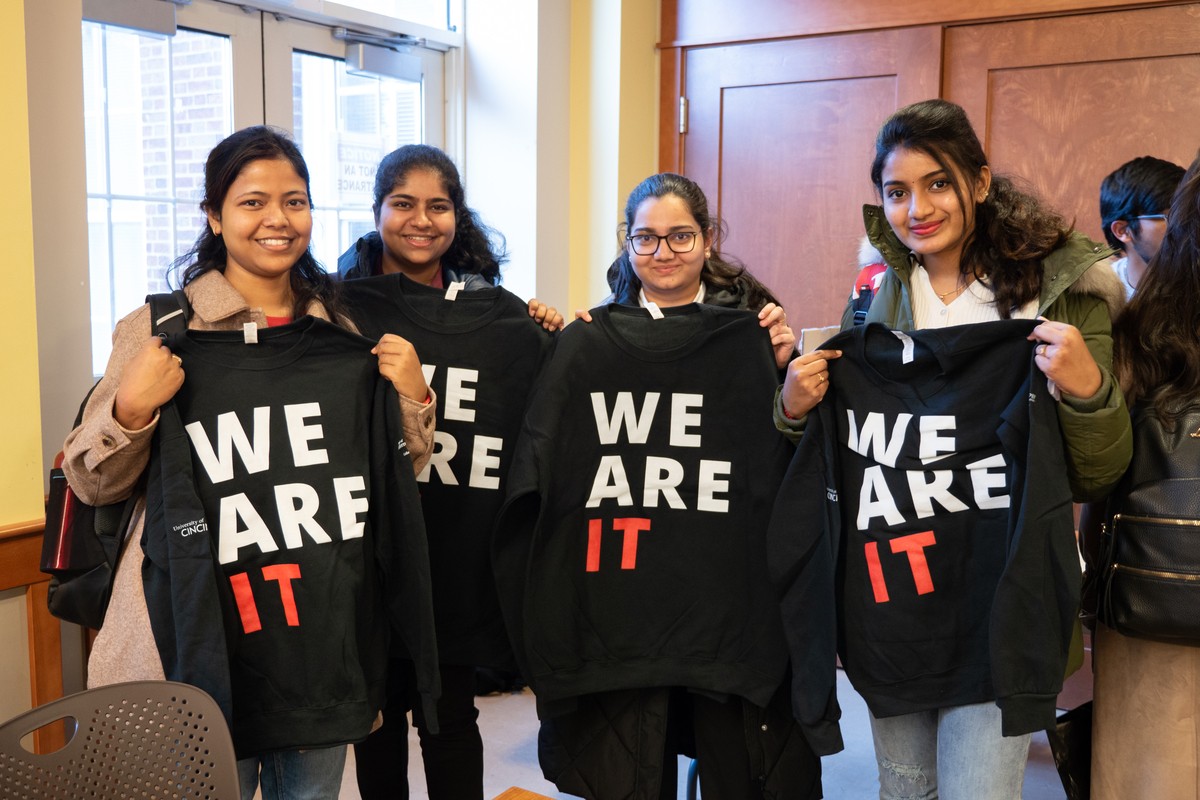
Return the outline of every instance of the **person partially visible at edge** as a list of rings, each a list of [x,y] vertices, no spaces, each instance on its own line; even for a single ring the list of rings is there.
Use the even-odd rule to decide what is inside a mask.
[[[1132,298],[1151,261],[1160,248],[1166,230],[1171,200],[1185,173],[1184,167],[1149,155],[1127,161],[1103,179],[1100,189],[1100,210],[1103,232],[1107,242],[1122,255],[1113,261],[1113,266],[1124,287],[1127,300]],[[1098,592],[1101,529],[1105,521],[1105,503],[1085,503],[1080,509],[1078,520],[1079,540],[1085,566],[1085,576],[1082,607],[1084,623],[1091,630],[1095,616]]]
[[[500,268],[507,260],[503,237],[482,223],[477,213],[465,204],[465,192],[457,169],[447,153],[428,144],[405,145],[384,157],[376,171],[373,207],[376,230],[361,237],[338,258],[338,275],[345,280],[400,272],[416,282],[442,289],[457,281],[465,284],[466,291],[500,285]],[[534,298],[528,302],[530,316],[549,331],[559,330],[564,324],[561,313]]]
[[[1131,298],[1145,272],[1147,265],[1159,249],[1167,226],[1167,213],[1172,197],[1184,174],[1184,168],[1174,163],[1150,156],[1142,156],[1126,162],[1104,178],[1100,187],[1100,210],[1103,233],[1109,245],[1123,254],[1113,265],[1125,287],[1127,298]]]
[[[1130,798],[1200,798],[1200,647],[1125,636],[1098,622],[1094,654],[1095,670],[1091,796],[1097,800],[1126,800]],[[1168,219],[1163,239],[1130,304],[1114,325],[1116,375],[1131,404],[1153,412],[1167,430],[1176,430],[1184,411],[1200,402],[1200,232],[1200,156],[1189,167],[1169,207],[1162,208]],[[1140,454],[1135,450],[1132,463],[1136,464]]]
[[[1123,396],[1111,373],[1111,318],[1123,303],[1123,292],[1107,260],[1111,251],[1072,231],[1062,218],[1006,178],[993,174],[964,110],[944,100],[930,100],[901,108],[885,122],[878,133],[871,177],[884,205],[863,208],[867,234],[889,265],[865,319],[903,331],[1015,318],[1043,320],[1032,332],[1036,366],[1057,386],[1062,399],[1057,405],[1072,492],[1079,501],[1101,497],[1117,482],[1130,461],[1131,427]],[[1000,710],[993,701],[871,720],[883,798],[971,797],[975,800],[1009,800],[1020,795],[1030,736],[1003,737]],[[817,351],[791,361],[775,407],[776,426],[798,440],[803,433],[807,415],[829,391],[829,362],[842,354],[836,351]],[[848,304],[841,327],[852,326],[852,310]]]
[[[179,280],[192,308],[189,329],[241,331],[247,323],[267,328],[308,314],[354,329],[342,312],[337,284],[313,257],[309,248],[312,220],[309,172],[297,146],[283,131],[258,125],[234,133],[214,147],[206,161],[203,209],[207,220],[192,249],[172,265],[183,270]],[[113,334],[113,349],[104,374],[86,405],[81,424],[65,439],[63,469],[73,490],[84,502],[98,506],[129,498],[147,466],[160,407],[177,394],[187,376],[183,363],[151,330],[149,306],[144,305],[118,322]],[[89,687],[134,680],[163,680],[164,670],[151,627],[142,582],[142,533],[146,504],[143,490],[123,543],[104,624],[95,641],[88,663]],[[283,752],[238,761],[245,799],[253,796],[262,770],[264,797],[336,797],[341,782],[346,746]],[[435,407],[412,346],[401,337],[384,335],[372,351],[378,356],[380,374],[392,381],[399,394],[405,438],[417,472],[428,462],[432,447]],[[301,782],[289,789],[278,785],[275,776],[286,773]]]
[[[707,199],[697,183],[676,173],[660,173],[643,180],[630,194],[625,207],[625,219],[619,234],[621,243],[617,257],[606,271],[611,294],[601,302],[644,306],[649,302],[665,308],[695,302],[756,312],[762,327],[768,328],[779,368],[783,369],[794,354],[796,341],[793,330],[786,324],[786,314],[772,293],[735,259],[719,252],[723,225],[709,214]],[[575,317],[590,323],[591,315],[585,310],[576,310]]]

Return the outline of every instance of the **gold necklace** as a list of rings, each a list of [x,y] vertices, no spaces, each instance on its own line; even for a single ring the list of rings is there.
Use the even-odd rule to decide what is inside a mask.
[[[967,284],[956,285],[953,289],[943,293],[939,293],[934,290],[935,295],[938,297],[939,301],[944,301],[946,297],[962,292],[966,288]]]

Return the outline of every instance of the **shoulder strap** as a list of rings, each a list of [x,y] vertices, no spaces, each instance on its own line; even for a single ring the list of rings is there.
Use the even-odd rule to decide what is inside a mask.
[[[159,335],[181,333],[185,331],[191,316],[191,306],[185,293],[181,288],[169,293],[156,293],[146,296],[146,302],[150,305],[152,335]]]
[[[187,329],[187,324],[191,316],[190,302],[181,288],[169,293],[156,293],[146,296],[146,302],[150,305],[151,319],[152,335],[181,333]],[[88,401],[98,384],[98,380],[87,393],[80,405],[73,427],[78,428],[82,421],[83,413]]]

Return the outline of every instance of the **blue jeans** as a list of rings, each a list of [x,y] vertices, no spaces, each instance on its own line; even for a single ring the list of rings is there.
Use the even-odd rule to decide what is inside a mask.
[[[261,780],[262,800],[337,800],[341,789],[347,746],[340,745],[334,747],[305,750],[280,751],[237,760],[242,800],[252,800]]]
[[[991,702],[876,719],[872,714],[871,723],[880,781],[880,800],[973,800],[1020,800],[1031,735],[1005,737],[1001,735],[1001,716],[999,708]]]

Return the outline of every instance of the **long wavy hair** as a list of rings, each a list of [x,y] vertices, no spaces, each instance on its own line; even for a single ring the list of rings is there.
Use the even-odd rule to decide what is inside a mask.
[[[253,126],[235,132],[216,145],[210,152],[205,165],[205,193],[200,205],[202,211],[219,216],[228,191],[238,176],[250,163],[260,160],[287,160],[304,182],[311,207],[312,203],[309,170],[296,144],[284,131],[268,126]],[[311,303],[319,301],[332,321],[342,322],[343,315],[339,286],[316,260],[309,247],[289,272],[293,317],[298,318],[306,314]],[[179,286],[186,286],[204,274],[213,270],[224,272],[227,264],[227,249],[222,236],[215,234],[206,223],[191,249],[172,263],[169,278],[179,273]]]
[[[724,236],[724,226],[710,215],[706,196],[694,181],[674,173],[660,173],[646,178],[631,191],[624,208],[624,220],[618,229],[618,254],[607,271],[607,280],[615,302],[636,305],[642,284],[633,268],[626,245],[625,237],[632,226],[639,206],[647,199],[674,196],[683,201],[703,232],[711,235],[710,255],[706,258],[701,270],[701,279],[708,289],[730,289],[743,291],[747,297],[748,307],[756,312],[768,303],[779,303],[768,288],[750,274],[746,267],[733,257],[721,254],[719,246]]]
[[[1073,227],[1030,192],[1018,187],[1011,178],[993,174],[989,191],[983,202],[975,204],[975,222],[963,246],[960,268],[964,276],[983,278],[994,292],[998,313],[1007,319],[1015,309],[1040,296],[1042,285],[1041,260],[1066,242]],[[887,158],[900,147],[926,154],[944,170],[962,209],[967,209],[967,202],[974,202],[969,186],[964,187],[964,181],[973,182],[988,163],[979,140],[961,106],[938,98],[903,107],[885,121],[877,136],[870,178],[882,198],[882,173]]]
[[[1200,286],[1200,157],[1200,153],[1188,169],[1171,202],[1166,231],[1159,252],[1150,262],[1130,303],[1114,324],[1114,361],[1116,372],[1131,404],[1140,400],[1151,405],[1164,426],[1173,427],[1188,405],[1200,402]]]
[[[404,146],[388,154],[378,166],[375,179],[373,212],[378,226],[383,201],[413,170],[426,169],[439,175],[445,191],[455,208],[455,233],[453,241],[441,259],[442,265],[461,272],[481,275],[494,286],[501,282],[500,268],[508,259],[505,240],[502,234],[485,225],[465,201],[465,191],[457,169],[447,154],[438,148],[423,143]]]

